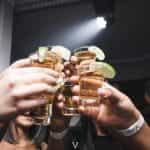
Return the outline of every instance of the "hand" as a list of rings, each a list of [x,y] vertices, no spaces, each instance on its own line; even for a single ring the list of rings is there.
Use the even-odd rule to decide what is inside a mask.
[[[57,89],[53,87],[56,85],[56,81],[58,77],[58,73],[49,69],[44,68],[32,67],[27,67],[31,65],[30,63],[31,63],[29,59],[24,59],[19,61],[18,61],[11,65],[10,67],[0,74],[0,103],[0,108],[1,106],[0,113],[0,121],[8,121],[19,113],[22,113],[32,108],[45,104],[47,102],[43,99],[38,100],[36,99],[29,99],[30,96],[33,96],[41,93],[42,92],[48,93],[52,93],[56,92]]]
[[[99,88],[98,93],[100,98],[100,102],[99,106],[79,106],[79,111],[83,114],[92,118],[93,119],[95,119],[98,124],[104,127],[108,127],[116,130],[121,129],[125,129],[132,125],[132,124],[138,120],[140,113],[136,108],[132,102],[129,97],[128,97],[124,94],[107,83],[105,81],[102,88]]]
[[[110,85],[108,83],[104,82],[103,87],[98,90],[98,92],[100,99],[100,105],[98,106],[93,107],[91,106],[79,106],[79,111],[83,114],[88,116],[96,120],[96,122],[102,126],[106,127],[110,127],[116,129],[122,129],[127,128],[132,124],[138,119],[140,113],[139,112],[133,104],[131,100],[124,94]],[[71,74],[70,80],[74,85],[73,92],[75,96],[73,98],[75,102],[79,103],[79,94],[80,88],[78,84],[79,78],[79,76],[76,76],[72,74],[69,71],[67,72]],[[68,66],[71,66],[71,64],[74,64],[74,69],[77,68],[77,62],[78,62],[76,57],[72,57],[70,63],[68,63]],[[93,60],[86,60],[88,61],[81,62],[80,65],[86,65],[90,64]]]

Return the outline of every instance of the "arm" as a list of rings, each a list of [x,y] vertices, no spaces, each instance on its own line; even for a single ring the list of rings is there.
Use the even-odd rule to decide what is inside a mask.
[[[13,119],[19,114],[23,113],[28,110],[32,108],[40,106],[46,104],[46,101],[43,99],[29,99],[30,96],[39,94],[42,92],[51,93],[55,92],[53,86],[53,85],[56,81],[59,74],[51,70],[44,68],[38,68],[29,67],[30,63],[30,59],[24,59],[26,60],[22,60],[18,61],[12,65],[7,69],[1,73],[0,74],[0,123],[0,127],[3,132],[5,127],[6,128],[9,123],[9,121]],[[0,134],[2,133],[0,130]]]
[[[111,135],[116,136],[114,135],[118,134],[118,130],[128,129],[132,125],[138,120],[141,114],[137,108],[134,105],[130,99],[130,98],[107,83],[104,83],[104,87],[99,89],[98,93],[101,98],[101,102],[99,106],[95,107],[89,106],[79,106],[79,110],[82,114],[87,116],[93,119],[95,119],[98,124],[110,130],[111,128],[113,134]],[[142,126],[139,131],[134,134],[130,136],[120,135],[119,136],[118,140],[124,144],[126,145],[127,149],[131,149],[131,150],[135,149],[142,150],[149,150],[150,148],[150,129],[146,122],[142,125]]]
[[[122,143],[123,141],[126,145],[130,145],[129,149],[132,150],[132,149],[145,150],[149,150],[150,148],[150,129],[146,122],[145,123],[144,125],[138,133],[132,136],[128,137],[121,136],[123,137],[121,137],[122,139]]]

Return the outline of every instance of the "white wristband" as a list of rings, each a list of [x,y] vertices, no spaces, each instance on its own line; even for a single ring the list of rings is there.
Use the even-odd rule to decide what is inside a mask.
[[[142,127],[143,127],[145,121],[144,120],[143,116],[141,114],[139,118],[134,124],[132,124],[129,128],[121,130],[117,130],[118,133],[124,136],[131,136],[139,132]]]
[[[53,139],[58,140],[62,140],[64,138],[68,131],[68,128],[66,128],[66,129],[60,132],[56,132],[50,131],[50,135]]]

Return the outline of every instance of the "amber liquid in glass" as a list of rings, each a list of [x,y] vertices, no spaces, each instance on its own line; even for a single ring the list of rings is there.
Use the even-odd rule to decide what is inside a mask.
[[[63,113],[64,116],[75,116],[79,115],[78,111],[77,110],[77,105],[72,99],[72,89],[71,91],[72,86],[70,82],[65,82],[64,86],[63,87],[62,92],[65,98],[64,106]]]
[[[51,120],[52,112],[52,104],[55,97],[55,94],[48,94],[42,93],[44,94],[41,94],[37,96],[32,96],[32,98],[34,98],[43,99],[43,98],[47,100],[48,103],[46,105],[38,107],[31,111],[33,112],[31,112],[33,119],[33,123],[36,125],[49,125]],[[43,62],[39,62],[38,60],[33,60],[32,62],[32,66],[35,67],[42,67],[51,69],[56,70],[58,64],[61,63],[61,59],[55,54],[50,52],[47,56]]]
[[[64,116],[76,116],[80,115],[78,111],[78,107],[77,103],[75,103],[72,99],[72,97],[71,92],[72,94],[71,88],[72,86],[67,84],[65,85],[64,86],[65,89],[63,94],[65,95],[65,99],[63,113]],[[80,51],[75,53],[74,56],[76,56],[78,60],[78,65],[82,62],[86,60],[95,60],[96,58],[96,57],[95,53],[90,52],[86,49],[88,48],[85,48],[84,51]],[[75,68],[72,69],[73,75],[78,75],[78,70]]]
[[[81,104],[86,105],[95,105],[99,104],[99,97],[97,92],[98,88],[100,88],[101,87],[104,80],[104,78],[98,74],[94,72],[87,72],[83,73],[82,71],[82,75],[81,73],[79,82],[80,86],[80,96]]]

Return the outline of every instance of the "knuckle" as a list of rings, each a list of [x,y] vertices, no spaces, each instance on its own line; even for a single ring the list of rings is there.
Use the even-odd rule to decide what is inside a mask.
[[[48,80],[47,76],[42,74],[41,75],[41,79],[39,79],[43,82],[47,82]]]

